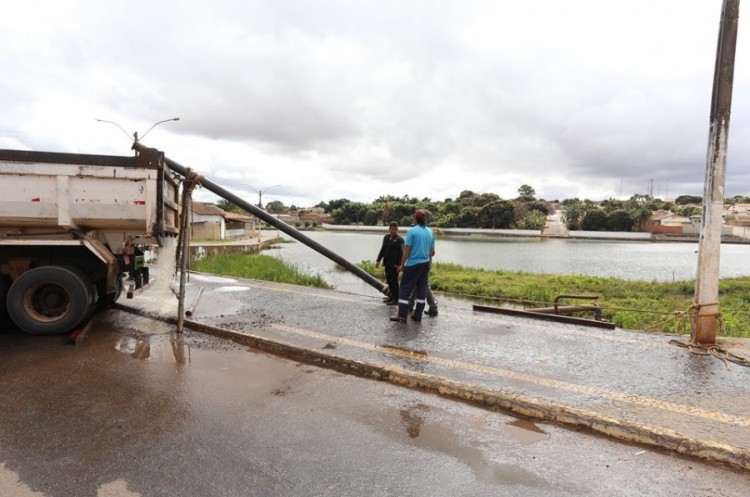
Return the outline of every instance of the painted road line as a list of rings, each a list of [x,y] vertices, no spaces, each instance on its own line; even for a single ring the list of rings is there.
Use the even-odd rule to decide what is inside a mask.
[[[460,360],[445,358],[438,356],[385,345],[376,344],[327,334],[311,330],[271,323],[270,328],[297,335],[350,346],[361,349],[381,352],[396,356],[457,369],[485,374],[497,377],[525,382],[541,386],[574,392],[626,403],[637,406],[657,409],[750,428],[750,418],[712,411],[690,406],[648,397],[620,393],[609,390],[522,373],[496,367],[483,365]]]

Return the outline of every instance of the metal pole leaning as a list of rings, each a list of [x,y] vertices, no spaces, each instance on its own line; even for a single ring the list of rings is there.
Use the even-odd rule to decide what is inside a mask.
[[[389,287],[368,273],[287,224],[218,185],[205,177],[201,177],[198,184],[222,198],[240,207],[314,250],[340,265],[382,293],[386,292]],[[165,156],[165,164],[173,171],[185,177],[188,171],[185,167]],[[137,151],[143,145],[133,144]]]

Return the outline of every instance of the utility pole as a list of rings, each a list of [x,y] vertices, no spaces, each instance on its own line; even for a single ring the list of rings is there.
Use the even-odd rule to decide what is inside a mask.
[[[692,328],[691,343],[712,345],[716,343],[716,329],[720,317],[718,289],[719,285],[720,253],[721,235],[728,140],[739,11],[739,0],[723,0],[715,67],[710,118],[709,138],[698,254],[698,262],[694,301],[697,312]]]

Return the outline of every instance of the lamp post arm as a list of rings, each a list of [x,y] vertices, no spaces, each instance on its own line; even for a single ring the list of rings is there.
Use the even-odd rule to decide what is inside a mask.
[[[119,128],[121,131],[127,135],[129,139],[133,139],[136,136],[135,133],[132,135],[129,133],[117,123],[112,121],[95,118],[95,121],[99,122],[108,123],[112,124]]]
[[[166,122],[173,121],[177,121],[181,118],[177,117],[172,118],[159,121],[157,122],[150,127],[140,138],[141,140],[144,139],[147,134],[158,125]]]

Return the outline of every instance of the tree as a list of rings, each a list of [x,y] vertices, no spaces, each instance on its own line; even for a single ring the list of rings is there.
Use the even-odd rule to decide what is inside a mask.
[[[477,223],[477,218],[479,210],[477,207],[468,206],[463,208],[459,214],[455,218],[457,227],[466,228],[471,228],[476,227]]]
[[[381,213],[380,215],[382,220],[386,225],[395,219],[393,215],[393,210],[389,202],[384,202],[381,206]]]
[[[482,207],[478,210],[476,218],[477,226],[481,228],[494,229],[505,229],[509,228],[513,221],[514,207],[513,203],[507,200],[497,200]]]
[[[675,213],[681,216],[688,218],[695,215],[699,215],[703,212],[701,208],[693,205],[685,205],[685,206],[678,208]]]
[[[524,185],[519,186],[518,191],[519,195],[517,200],[524,201],[531,201],[535,200],[535,189],[525,183]]]
[[[615,199],[610,198],[603,201],[599,204],[604,210],[605,212],[610,213],[620,209],[624,209],[625,202]]]
[[[540,212],[546,216],[546,215],[550,214],[549,205],[545,201],[541,200],[532,201],[526,202],[526,207],[528,211],[536,210]]]
[[[581,222],[581,229],[587,231],[607,231],[607,214],[603,211],[599,209],[587,211]]]
[[[516,224],[519,229],[528,229],[532,230],[537,229],[541,230],[545,225],[547,216],[538,210],[529,210],[521,221]]]
[[[635,228],[639,231],[644,231],[646,223],[651,217],[654,212],[649,209],[641,206],[629,210],[631,216],[633,220],[633,224]]]
[[[364,216],[364,224],[370,226],[376,225],[377,223],[377,212],[373,209],[367,209]]]
[[[624,209],[619,209],[610,213],[607,217],[607,227],[608,231],[628,232],[632,231],[634,221],[630,213]]]
[[[280,201],[276,200],[277,201],[268,202],[266,205],[266,211],[270,213],[277,214],[288,212],[289,209]]]
[[[346,204],[352,203],[349,199],[343,199],[332,200],[327,204],[323,204],[325,211],[330,213],[337,209],[339,209]]]
[[[336,202],[337,207],[332,210],[330,214],[336,224],[355,224],[363,222],[368,206],[360,202],[352,202],[348,200],[344,200],[343,202]],[[333,201],[329,204],[334,205]]]
[[[455,227],[456,225],[455,218],[455,214],[443,214],[436,223],[429,223],[435,227]]]
[[[581,203],[578,201],[568,203],[563,215],[563,221],[566,225],[569,230],[576,230],[580,229],[581,219],[583,218],[584,214]]]
[[[702,204],[703,200],[702,196],[680,195],[673,202],[677,205],[698,204]]]
[[[246,214],[246,211],[233,203],[224,199],[220,199],[222,200],[217,201],[215,205],[226,212],[230,212],[240,214]]]

